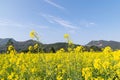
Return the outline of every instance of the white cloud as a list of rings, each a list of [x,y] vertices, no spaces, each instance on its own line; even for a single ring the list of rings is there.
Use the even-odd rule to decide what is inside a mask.
[[[40,15],[46,19],[49,23],[54,23],[53,19],[52,21],[50,17],[52,16],[49,15],[45,15],[47,14],[40,13]]]
[[[46,14],[40,16],[43,16],[48,22],[52,23],[56,23],[66,28],[73,29],[77,29],[77,27],[75,26],[70,22],[61,18],[49,15],[44,15]]]
[[[92,22],[88,22],[87,24],[86,22],[86,27],[92,27],[96,25],[96,23]]]
[[[20,24],[16,22],[10,21],[12,20],[4,19],[0,19],[0,26],[2,27],[6,27],[10,26],[15,27],[23,27],[25,25],[21,24]]]
[[[95,23],[93,22],[88,23],[91,25],[95,25]]]
[[[51,16],[53,20],[54,21],[60,25],[65,27],[68,28],[69,28],[73,29],[78,28],[71,23],[71,22],[64,20],[61,18],[56,17],[52,16]]]
[[[44,0],[44,1],[53,6],[60,9],[64,10],[65,8],[57,4],[50,0]]]

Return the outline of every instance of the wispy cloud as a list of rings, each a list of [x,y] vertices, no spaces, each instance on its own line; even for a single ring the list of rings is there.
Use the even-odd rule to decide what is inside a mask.
[[[70,22],[58,17],[51,16],[51,17],[53,20],[55,22],[62,26],[65,26],[63,27],[74,29],[78,27],[75,26]]]
[[[95,22],[85,21],[80,21],[80,26],[85,27],[92,27],[96,25],[96,23]]]
[[[62,18],[49,15],[42,14],[42,15],[48,22],[52,23],[56,23],[60,25],[61,26],[65,27],[66,28],[73,29],[77,29],[77,27],[75,26],[69,21],[62,19]]]
[[[9,26],[10,28],[10,26],[15,27],[24,27],[24,25],[22,24],[20,24],[16,22],[10,21],[12,20],[4,19],[0,19],[0,25],[1,27],[5,27]]]
[[[33,24],[29,23],[31,24],[26,24],[18,23],[18,22],[6,19],[0,19],[0,27],[7,27],[20,28],[32,28],[36,27],[42,29],[47,29],[48,27],[43,25],[35,24]]]
[[[88,23],[91,25],[97,25],[93,22]]]
[[[44,0],[44,1],[53,6],[60,9],[64,10],[65,8],[61,6],[50,0]]]

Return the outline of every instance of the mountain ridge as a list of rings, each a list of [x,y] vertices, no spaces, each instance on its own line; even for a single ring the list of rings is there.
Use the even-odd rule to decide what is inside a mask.
[[[7,47],[9,44],[13,44],[15,48],[18,52],[27,52],[28,51],[28,47],[31,46],[32,46],[36,43],[39,43],[37,41],[30,39],[31,40],[21,41],[16,41],[15,39],[11,38],[0,38],[0,53],[5,52],[6,52],[7,48]],[[90,51],[90,47],[91,48],[95,49],[100,50],[100,48],[105,48],[103,47],[110,46],[112,49],[117,50],[115,49],[120,49],[120,42],[116,41],[109,40],[111,41],[103,40],[93,40],[91,41],[85,45],[82,45],[85,47],[87,51]],[[48,44],[44,44],[40,43],[41,46],[45,52],[50,52],[50,50],[54,48],[55,50],[56,51],[62,48],[65,48],[63,49],[67,50],[68,44],[65,42],[56,42],[54,43]],[[75,46],[79,46],[81,44],[74,44]]]
[[[110,41],[104,40],[93,40],[91,41],[85,45],[88,46],[96,46],[102,48],[107,47],[105,46],[110,46],[111,48],[115,50],[116,49],[120,49],[120,42],[118,41],[108,40]]]

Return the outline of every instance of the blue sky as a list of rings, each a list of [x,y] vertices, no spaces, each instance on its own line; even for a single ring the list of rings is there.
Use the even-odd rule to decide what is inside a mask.
[[[24,41],[30,39],[29,34],[30,30],[34,30],[39,34],[41,42],[44,43],[64,42],[65,41],[63,37],[64,34],[66,33],[70,34],[71,38],[72,39],[74,43],[81,44],[87,44],[89,41],[94,40],[109,40],[120,41],[119,32],[120,34],[120,4],[119,6],[120,0],[0,0],[0,38],[13,38],[18,41]]]

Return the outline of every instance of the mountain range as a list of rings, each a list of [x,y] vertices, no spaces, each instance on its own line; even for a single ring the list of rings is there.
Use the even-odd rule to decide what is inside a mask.
[[[21,41],[17,41],[12,38],[6,38],[4,39],[0,39],[0,53],[3,53],[7,51],[7,49],[8,45],[12,44],[18,52],[27,52],[28,51],[28,47],[31,46],[32,46],[36,43],[38,43],[37,41],[33,40]],[[54,48],[55,50],[56,51],[62,48],[67,49],[67,43],[59,42],[57,43],[49,44],[45,44],[39,43],[42,48],[44,51],[45,52],[50,52],[50,50]]]
[[[100,40],[96,41],[94,40],[85,45],[88,46],[96,46],[102,48],[107,47],[105,46],[110,46],[112,49],[117,50],[115,49],[120,49],[120,42],[116,41],[112,41]]]
[[[17,41],[12,38],[6,38],[4,39],[0,38],[0,53],[6,52],[7,48],[7,47],[9,44],[13,44],[15,48],[18,52],[27,52],[28,51],[28,47],[31,46],[32,46],[36,43],[38,42],[34,40],[21,41]],[[109,46],[113,49],[120,49],[120,42],[114,41],[107,41],[103,40],[100,40],[96,41],[90,41],[88,44],[84,45],[87,51],[91,50],[89,49],[91,48],[99,50],[101,50],[99,49],[107,46]],[[44,52],[50,52],[51,49],[54,49],[56,51],[62,48],[64,48],[66,51],[67,49],[68,44],[64,42],[56,42],[58,43],[48,44],[44,44],[40,43],[41,47],[43,48]],[[78,44],[75,44],[75,46],[78,46]]]

